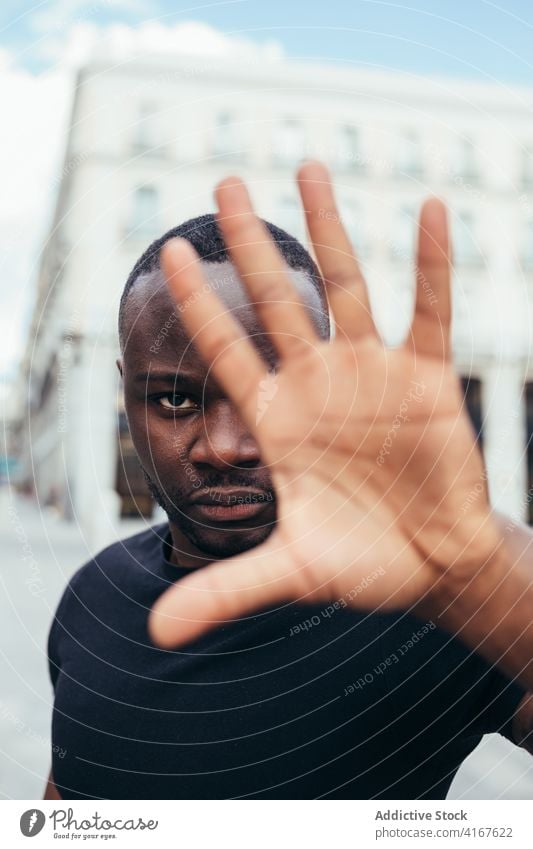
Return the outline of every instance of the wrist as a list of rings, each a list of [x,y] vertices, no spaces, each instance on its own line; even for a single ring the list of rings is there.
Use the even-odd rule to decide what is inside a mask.
[[[492,514],[494,525],[497,529],[498,541],[468,574],[463,570],[454,574],[453,568],[443,572],[433,584],[421,603],[418,615],[429,616],[441,627],[451,633],[490,662],[498,666],[508,675],[518,679],[528,689],[533,689],[533,621],[530,613],[533,608],[533,577],[531,566],[533,547],[533,532],[525,525],[512,522],[509,518]]]
[[[505,580],[511,567],[511,559],[507,540],[508,526],[506,530],[504,517],[491,510],[488,516],[489,525],[485,530],[485,539],[476,547],[473,543],[467,558],[457,558],[457,562],[437,571],[426,595],[418,604],[419,612],[437,619],[442,626],[454,631],[475,616],[482,613],[482,609],[496,600],[498,588]]]

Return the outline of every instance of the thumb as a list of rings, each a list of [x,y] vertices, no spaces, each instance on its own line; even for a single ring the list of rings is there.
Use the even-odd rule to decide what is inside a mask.
[[[156,645],[168,648],[193,640],[218,624],[241,616],[271,604],[296,598],[303,592],[302,570],[296,565],[279,535],[275,533],[262,545],[236,557],[197,569],[176,583],[158,598],[149,616],[148,623],[149,636]]]

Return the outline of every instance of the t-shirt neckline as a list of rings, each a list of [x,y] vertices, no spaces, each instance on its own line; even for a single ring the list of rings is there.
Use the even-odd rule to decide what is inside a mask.
[[[175,564],[170,560],[172,548],[172,535],[168,521],[157,529],[157,534],[159,541],[159,549],[162,562],[162,569],[166,577],[174,581],[195,571],[193,568]],[[201,565],[196,568],[202,568]]]

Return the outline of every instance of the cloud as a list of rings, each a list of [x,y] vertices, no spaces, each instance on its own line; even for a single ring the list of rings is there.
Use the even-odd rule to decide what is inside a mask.
[[[122,25],[110,26],[106,31],[103,49],[108,50],[113,54],[119,53],[123,56],[146,55],[175,54],[222,56],[234,56],[238,58],[251,58],[270,54],[273,58],[280,55],[282,51],[279,43],[268,41],[262,44],[247,38],[227,35],[207,24],[195,21],[180,22],[172,27],[165,26],[157,22],[147,22],[135,29]]]
[[[205,23],[196,21],[185,21],[169,27],[151,20],[134,27],[120,22],[103,26],[89,20],[83,20],[70,27],[65,36],[60,27],[55,35],[50,34],[36,47],[39,57],[50,63],[66,63],[72,66],[95,59],[104,59],[114,63],[131,59],[166,56],[211,56],[269,61],[275,61],[283,55],[282,47],[278,42],[270,40],[260,43],[244,37],[230,36]]]
[[[55,31],[65,31],[68,27],[80,22],[110,14],[121,13],[143,14],[154,13],[154,3],[147,0],[55,0],[44,8],[39,8],[31,14],[29,21],[30,27],[34,32],[41,34],[49,34]]]
[[[36,264],[53,202],[53,175],[58,171],[65,135],[69,87],[68,78],[64,73],[56,71],[35,75],[17,67],[13,56],[5,51],[0,51],[0,106],[3,122],[3,131],[0,137],[0,263],[0,372],[5,371],[22,352],[23,342],[22,333],[33,298],[36,274]],[[42,189],[50,186],[48,193]]]

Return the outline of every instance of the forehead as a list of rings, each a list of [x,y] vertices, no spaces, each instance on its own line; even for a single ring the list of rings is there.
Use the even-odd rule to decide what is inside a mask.
[[[187,308],[187,302],[177,307],[169,293],[164,276],[159,268],[137,279],[126,300],[123,317],[124,361],[148,362],[176,362],[176,358],[183,358],[189,361],[199,361],[199,357],[191,343],[181,320],[181,315]],[[207,286],[219,297],[238,320],[266,359],[272,360],[273,351],[264,331],[259,323],[247,293],[231,261],[220,263],[201,263]],[[305,272],[289,269],[288,273],[292,282],[315,323],[319,321],[323,308],[317,290]]]

